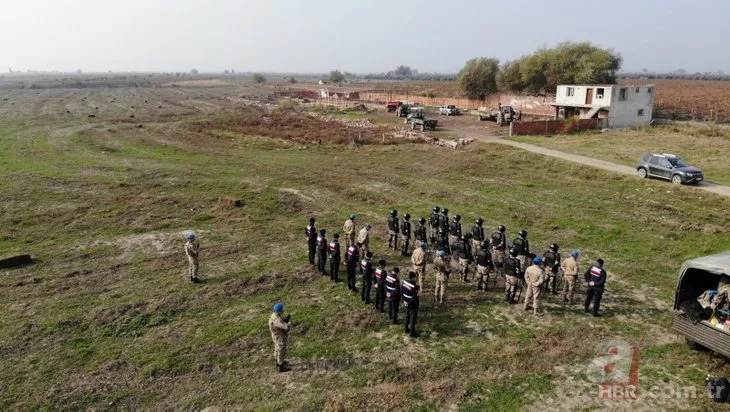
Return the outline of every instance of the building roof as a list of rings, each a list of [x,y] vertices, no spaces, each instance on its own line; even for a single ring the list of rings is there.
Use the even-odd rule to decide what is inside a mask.
[[[629,88],[634,87],[655,87],[655,84],[632,85],[620,84],[562,84],[557,86],[560,87],[600,87],[604,88],[621,87],[625,87]]]
[[[550,103],[551,106],[558,107],[568,107],[587,108],[594,108],[597,106],[595,105],[590,104],[568,103],[559,103],[555,102],[557,103]],[[603,106],[599,108],[602,110],[608,110],[611,108],[608,106]]]

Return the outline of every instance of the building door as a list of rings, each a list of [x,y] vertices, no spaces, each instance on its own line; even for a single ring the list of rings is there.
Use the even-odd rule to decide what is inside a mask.
[[[589,105],[592,104],[593,98],[593,88],[587,88],[586,93],[586,97],[585,104]]]

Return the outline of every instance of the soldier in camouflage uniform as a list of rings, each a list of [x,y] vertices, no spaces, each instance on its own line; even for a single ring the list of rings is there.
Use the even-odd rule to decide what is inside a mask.
[[[188,259],[188,269],[187,273],[191,282],[199,282],[198,274],[199,268],[199,256],[200,246],[198,242],[196,242],[196,236],[193,232],[186,235],[187,241],[185,245],[185,252]]]

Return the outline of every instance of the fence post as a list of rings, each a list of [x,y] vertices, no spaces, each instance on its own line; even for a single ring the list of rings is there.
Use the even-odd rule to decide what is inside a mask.
[[[513,135],[513,130],[514,122],[510,122],[509,131],[509,136],[512,137]]]

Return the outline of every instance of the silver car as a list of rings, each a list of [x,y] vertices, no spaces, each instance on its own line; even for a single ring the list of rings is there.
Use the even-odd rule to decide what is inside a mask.
[[[637,166],[637,173],[641,178],[654,177],[669,180],[675,184],[695,184],[704,180],[703,172],[699,169],[686,164],[681,158],[675,155],[663,153],[665,154],[648,154],[642,157]]]

